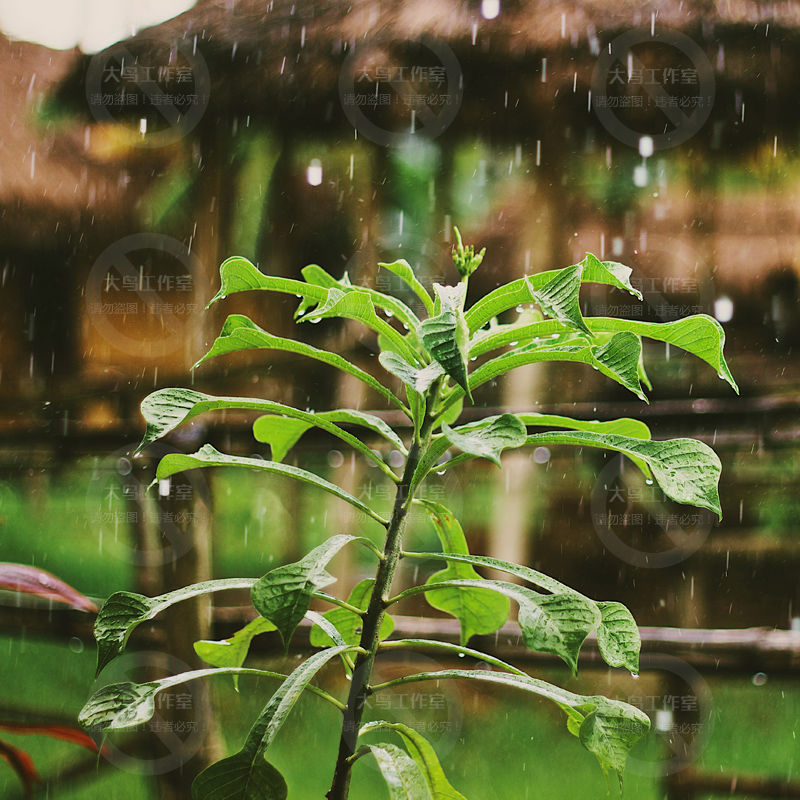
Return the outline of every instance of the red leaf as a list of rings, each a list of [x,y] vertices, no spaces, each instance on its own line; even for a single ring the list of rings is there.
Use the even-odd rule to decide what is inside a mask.
[[[85,747],[93,752],[97,752],[96,743],[81,729],[75,726],[60,724],[35,724],[16,722],[9,722],[0,720],[0,729],[17,734],[43,735]]]
[[[25,788],[26,798],[33,798],[34,785],[40,782],[40,778],[33,762],[29,755],[23,751],[0,739],[0,758],[8,762],[22,782]]]
[[[79,609],[92,612],[97,612],[97,608],[92,601],[50,573],[32,566],[0,562],[0,588],[30,594],[64,603]]]

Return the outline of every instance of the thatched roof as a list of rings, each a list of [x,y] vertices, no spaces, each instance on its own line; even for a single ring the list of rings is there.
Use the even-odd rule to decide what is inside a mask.
[[[769,48],[782,47],[783,68],[800,53],[800,2],[764,3],[746,0],[665,2],[626,0],[612,3],[587,0],[554,4],[546,0],[500,0],[501,9],[496,19],[483,19],[480,0],[353,0],[302,4],[289,0],[201,0],[193,9],[163,24],[141,31],[123,44],[129,54],[141,63],[173,63],[179,50],[209,69],[208,107],[201,124],[206,128],[232,116],[265,120],[288,135],[325,131],[336,136],[353,135],[342,104],[341,74],[374,63],[414,64],[435,59],[427,45],[433,36],[452,50],[458,63],[458,83],[463,90],[458,129],[502,136],[546,138],[548,126],[560,119],[558,138],[569,125],[576,131],[591,121],[585,105],[598,57],[617,35],[638,27],[669,36],[672,29],[688,35],[714,64],[717,90],[744,91],[751,110],[767,95],[789,92],[789,84],[772,80],[779,67]],[[82,60],[59,89],[62,97],[87,115],[87,74],[93,63],[111,58],[117,46]],[[712,120],[734,122],[733,102],[715,105]],[[786,103],[779,110],[794,126],[794,104]],[[138,123],[141,109],[133,108],[129,116]],[[399,109],[385,109],[387,120]],[[704,126],[709,139],[714,125]],[[743,142],[741,128],[734,133]],[[751,69],[756,58],[760,69]]]
[[[51,241],[68,231],[92,225],[101,226],[128,213],[136,186],[130,185],[135,176],[119,165],[112,150],[104,146],[104,130],[87,128],[86,121],[73,115],[62,119],[48,113],[48,103],[59,85],[81,60],[79,51],[57,51],[33,43],[13,41],[0,34],[0,148],[0,229],[6,247],[38,241]]]

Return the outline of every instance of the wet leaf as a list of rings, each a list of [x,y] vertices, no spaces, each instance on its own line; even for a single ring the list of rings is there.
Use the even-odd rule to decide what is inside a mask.
[[[156,481],[190,469],[219,466],[239,466],[271,473],[285,475],[318,487],[349,503],[384,525],[387,522],[368,506],[344,490],[309,471],[292,466],[256,458],[234,456],[221,453],[210,445],[205,445],[196,453],[187,455],[178,453],[168,454],[160,460],[156,473]]]
[[[279,567],[269,572],[255,583],[251,591],[251,598],[253,605],[261,616],[269,620],[277,627],[287,652],[291,636],[308,610],[313,593],[336,581],[325,569],[326,565],[341,548],[357,537],[346,535],[338,535],[331,538],[313,550],[300,561]]]
[[[433,747],[420,733],[404,724],[375,721],[362,726],[359,735],[364,735],[373,731],[382,729],[395,731],[401,736],[410,756],[419,768],[433,800],[467,800],[464,796],[453,788],[446,777]]]
[[[608,449],[633,456],[647,464],[654,478],[666,495],[675,501],[708,509],[722,517],[718,492],[718,484],[721,471],[721,464],[715,452],[702,442],[692,439],[675,439],[663,441],[646,441],[613,434],[604,434],[588,432],[555,432],[528,436],[527,444],[533,446],[552,444],[567,444]]]
[[[211,592],[233,589],[251,588],[256,579],[224,579],[220,580],[203,582],[152,598],[132,592],[118,592],[111,595],[102,607],[95,622],[94,631],[98,647],[97,675],[109,663],[122,652],[129,637],[135,628],[142,623],[153,618],[161,611],[180,601]]]
[[[638,674],[639,668],[639,655],[641,647],[641,639],[638,627],[630,611],[622,604],[615,602],[598,602],[602,617],[602,621],[597,630],[598,645],[601,655],[608,665],[615,667],[624,667],[634,674]]]
[[[341,356],[294,340],[275,336],[262,329],[247,317],[242,315],[232,315],[227,318],[220,333],[208,353],[195,364],[195,369],[208,359],[221,355],[249,349],[279,350],[306,357],[331,366],[356,378],[384,397],[394,405],[402,410],[406,407],[394,394],[368,373],[352,364]]]
[[[471,588],[455,585],[450,587],[426,592],[425,597],[430,605],[451,615],[459,620],[461,627],[461,644],[465,645],[474,634],[490,634],[499,629],[507,620],[510,606],[507,597],[487,589]],[[422,500],[417,503],[423,506],[429,514],[445,553],[469,555],[467,543],[460,525],[451,512],[442,505]],[[450,562],[446,569],[432,574],[426,583],[436,583],[452,580],[479,580],[481,577],[470,564],[462,562]]]
[[[447,441],[469,455],[488,459],[498,466],[502,466],[500,460],[500,455],[504,449],[521,447],[525,442],[527,433],[525,426],[514,414],[504,414],[482,421],[488,423],[477,429],[471,429],[463,434],[460,429],[452,429],[446,423],[442,423],[442,432]]]
[[[194,649],[198,656],[207,663],[215,667],[241,667],[246,659],[252,639],[257,635],[277,630],[276,626],[263,617],[258,617],[227,639],[215,641],[207,640],[201,640],[194,643]]]
[[[427,784],[417,763],[409,756],[399,748],[394,745],[384,743],[377,745],[367,745],[367,748],[374,756],[388,789],[390,800],[431,800],[431,795]]]

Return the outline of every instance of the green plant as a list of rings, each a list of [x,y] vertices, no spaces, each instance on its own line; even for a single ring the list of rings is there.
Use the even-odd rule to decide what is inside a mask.
[[[456,426],[463,404],[484,384],[519,366],[544,361],[574,361],[591,365],[645,400],[641,336],[668,342],[697,355],[736,388],[723,356],[724,332],[714,318],[698,316],[662,324],[603,318],[584,318],[578,305],[581,282],[603,283],[638,295],[629,282],[630,268],[589,255],[578,265],[519,279],[500,287],[464,311],[467,282],[484,257],[463,246],[459,235],[453,259],[461,279],[455,286],[435,285],[432,297],[403,260],[379,265],[403,279],[426,311],[424,320],[396,297],[335,279],[317,265],[305,267],[302,281],[266,276],[243,258],[230,258],[221,266],[221,287],[213,302],[245,290],[269,290],[298,295],[300,322],[339,317],[359,321],[378,334],[381,366],[404,386],[406,402],[377,378],[336,354],[266,332],[245,316],[231,315],[204,359],[248,349],[278,349],[331,365],[359,379],[407,417],[414,431],[407,442],[378,415],[347,409],[312,413],[264,399],[208,396],[185,388],[153,392],[141,405],[147,425],[142,448],[200,414],[213,410],[244,409],[262,412],[253,427],[255,439],[270,446],[273,460],[227,455],[207,444],[192,455],[170,454],[159,461],[157,481],[192,468],[231,465],[293,477],[339,497],[381,524],[387,532],[382,550],[366,539],[339,532],[296,563],[280,566],[257,580],[215,580],[153,598],[127,593],[115,593],[104,605],[97,619],[98,672],[122,651],[133,628],[187,597],[232,588],[248,588],[259,617],[227,641],[198,643],[195,648],[212,667],[142,684],[115,684],[100,690],[81,711],[81,723],[104,731],[127,729],[152,717],[156,693],[179,683],[213,675],[254,673],[283,679],[238,752],[207,768],[192,784],[195,800],[269,800],[287,797],[286,781],[267,759],[269,747],[300,694],[309,690],[335,706],[343,715],[338,757],[328,800],[347,799],[352,768],[364,754],[374,756],[394,798],[465,800],[446,780],[432,747],[417,731],[395,722],[361,722],[366,697],[404,683],[447,679],[474,680],[513,687],[552,700],[565,712],[568,730],[597,757],[603,769],[622,773],[629,750],[650,726],[645,714],[632,706],[600,696],[580,696],[530,676],[515,667],[467,646],[471,635],[493,633],[505,623],[514,600],[524,641],[531,650],[560,656],[575,674],[581,644],[595,630],[601,655],[609,665],[637,672],[641,637],[629,611],[617,602],[596,602],[534,569],[469,553],[461,526],[445,506],[417,498],[426,476],[483,457],[499,465],[504,449],[559,444],[610,449],[625,454],[672,499],[721,513],[717,488],[721,467],[715,452],[696,440],[652,441],[647,426],[631,418],[602,423],[534,413],[487,416]],[[312,425],[330,433],[370,460],[397,488],[391,515],[384,519],[371,506],[310,471],[281,462],[297,441]],[[461,643],[388,639],[394,627],[387,611],[404,598],[423,593],[431,604],[461,621]],[[321,648],[287,676],[242,667],[253,636],[276,629],[286,647],[303,617],[313,620],[311,642]],[[376,654],[396,648],[429,648],[482,660],[491,670],[460,669],[409,675],[377,685],[370,683]],[[324,568],[339,550],[354,543],[369,548],[378,562],[374,579],[358,584],[347,601],[322,591],[334,580]],[[430,515],[443,546],[440,554],[404,552],[403,526],[413,505]],[[424,583],[392,596],[393,577],[400,559],[440,558],[447,566]],[[341,701],[311,683],[316,673],[332,659],[339,659],[350,679],[349,697]],[[397,473],[352,430],[384,438],[405,457]],[[406,751],[390,743],[359,743],[377,731],[397,733]],[[482,578],[475,568],[491,568],[516,577],[521,584]],[[535,303],[542,311],[522,310],[517,319],[501,324],[497,315]],[[313,599],[336,606],[323,615],[309,609]]]

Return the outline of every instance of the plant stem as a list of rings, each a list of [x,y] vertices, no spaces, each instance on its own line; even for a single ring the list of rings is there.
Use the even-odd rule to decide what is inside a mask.
[[[391,587],[397,565],[402,554],[402,536],[408,511],[413,500],[412,483],[417,466],[430,444],[434,420],[428,410],[420,430],[419,441],[415,441],[410,449],[403,476],[399,484],[383,550],[383,559],[379,564],[369,604],[364,615],[360,646],[365,652],[357,657],[354,668],[348,701],[343,720],[339,750],[332,786],[326,796],[330,800],[347,800],[353,763],[365,703],[369,693],[369,683],[380,640],[380,631],[391,591]],[[431,386],[430,396],[436,397],[439,389],[439,380]]]

